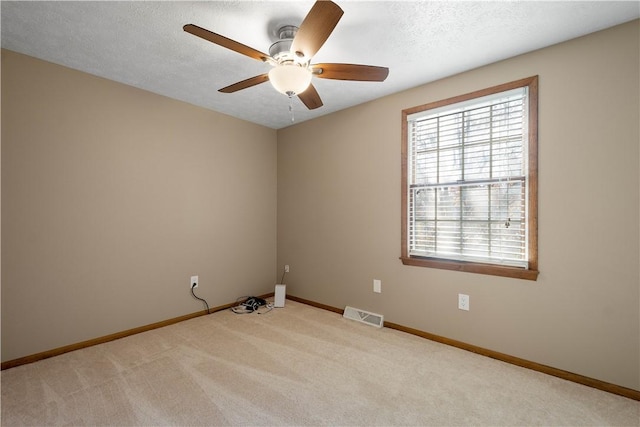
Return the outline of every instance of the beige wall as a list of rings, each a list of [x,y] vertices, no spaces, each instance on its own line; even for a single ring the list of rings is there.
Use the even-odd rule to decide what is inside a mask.
[[[287,293],[337,307],[350,305],[384,314],[386,320],[626,387],[640,389],[639,200],[639,61],[639,25],[638,21],[428,84],[414,89],[278,131],[278,265],[290,264]],[[401,110],[533,75],[539,75],[539,255],[540,275],[537,282],[407,266],[400,263],[400,154]],[[457,293],[470,294],[470,312],[457,310]],[[382,294],[372,293],[372,279],[382,279]]]
[[[200,275],[199,293],[213,306],[229,302],[241,295],[271,291],[284,263],[292,265],[286,280],[288,293],[338,307],[348,304],[381,313],[394,322],[627,387],[640,389],[640,265],[639,34],[638,21],[459,75],[276,132],[183,103],[7,51],[2,51],[2,357],[4,361],[201,310],[202,305],[189,294],[188,277]],[[540,177],[539,222],[540,278],[535,282],[405,266],[400,264],[400,113],[402,109],[536,74],[540,76]],[[458,292],[471,295],[471,310],[463,313],[456,308]],[[382,279],[382,294],[372,293],[372,279]]]
[[[231,302],[241,295],[271,292],[276,279],[276,131],[120,84],[7,51],[2,51],[2,361],[8,360],[202,310],[205,306],[190,295],[189,276],[199,274],[198,294],[214,306]]]

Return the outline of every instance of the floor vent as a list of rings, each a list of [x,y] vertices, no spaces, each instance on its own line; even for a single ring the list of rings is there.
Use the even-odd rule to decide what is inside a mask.
[[[347,305],[344,311],[343,317],[349,319],[354,320],[370,325],[380,328],[383,326],[383,315],[378,314],[369,312],[359,309],[348,306]]]

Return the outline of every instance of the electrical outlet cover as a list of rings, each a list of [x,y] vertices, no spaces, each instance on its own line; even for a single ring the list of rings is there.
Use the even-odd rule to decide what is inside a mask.
[[[381,293],[381,280],[377,279],[374,279],[373,282],[373,292],[377,293]]]
[[[458,294],[458,308],[461,310],[469,311],[469,295],[463,294]]]
[[[198,276],[191,276],[190,281],[190,288],[194,288],[198,287]],[[195,284],[195,285],[192,284],[196,283]]]

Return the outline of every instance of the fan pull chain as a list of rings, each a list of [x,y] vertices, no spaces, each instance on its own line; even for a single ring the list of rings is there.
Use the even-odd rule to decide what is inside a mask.
[[[292,96],[289,96],[289,110],[291,118],[291,122],[294,122],[295,119],[294,114],[292,103]]]

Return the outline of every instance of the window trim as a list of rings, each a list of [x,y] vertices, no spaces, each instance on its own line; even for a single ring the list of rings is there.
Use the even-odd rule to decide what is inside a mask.
[[[402,110],[401,167],[401,254],[400,259],[404,265],[426,267],[491,275],[531,280],[536,280],[539,274],[538,266],[538,109],[538,75],[518,80],[446,99]],[[407,180],[408,166],[408,128],[407,117],[420,112],[466,101],[522,87],[528,87],[528,113],[529,117],[528,138],[528,207],[528,268],[523,268],[456,260],[448,260],[408,255],[408,184]]]

